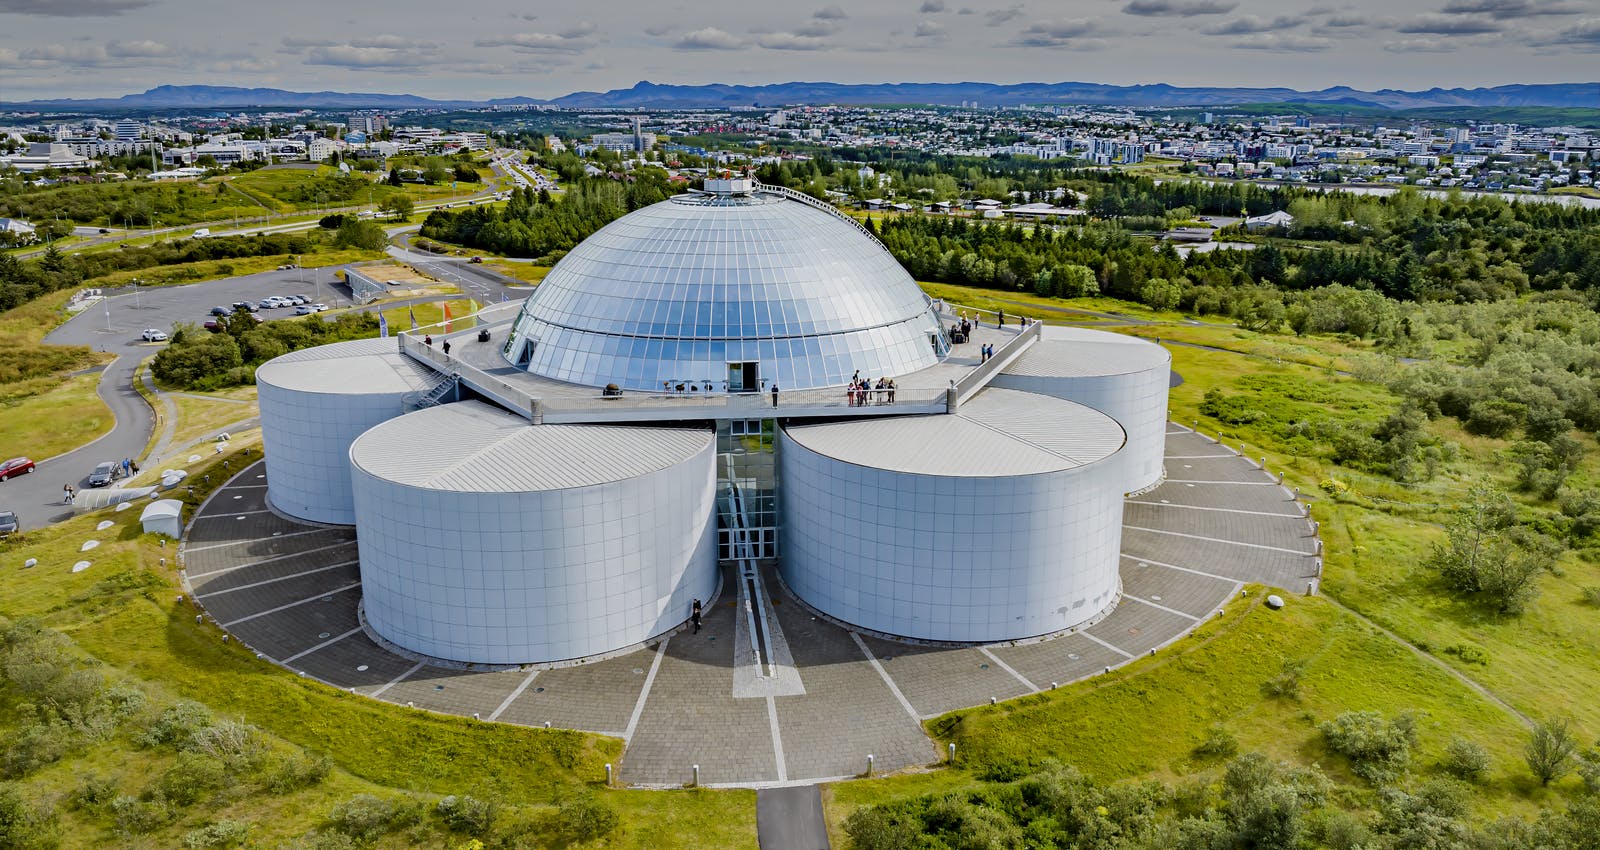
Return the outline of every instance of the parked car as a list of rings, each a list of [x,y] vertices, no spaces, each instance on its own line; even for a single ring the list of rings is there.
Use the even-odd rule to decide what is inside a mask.
[[[297,306],[311,303],[308,297],[300,295],[283,296],[292,302],[292,304]]]
[[[35,463],[27,457],[18,457],[7,460],[0,464],[0,482],[24,474],[32,473],[35,469]]]
[[[479,264],[483,263],[483,258],[480,256],[474,256],[470,258],[469,263],[475,264]]]
[[[106,461],[97,465],[91,473],[88,479],[88,484],[92,487],[101,487],[110,485],[115,479],[119,464],[114,461]]]
[[[278,270],[291,270],[299,268],[298,264],[292,263],[286,263],[288,264],[283,264],[277,267]]]
[[[314,312],[319,312],[326,311],[331,309],[328,305],[320,303],[309,305]]]
[[[15,533],[19,530],[19,523],[16,515],[13,511],[5,510],[0,510],[0,537]]]
[[[206,330],[214,333],[221,332],[224,328],[222,322],[214,320],[204,322],[203,327]]]
[[[143,340],[149,342],[163,342],[169,339],[168,334],[158,329],[151,328],[143,331],[141,335]]]
[[[260,308],[255,302],[247,301],[242,301],[238,302],[234,302],[232,306],[234,310],[243,309],[252,313],[258,312]]]
[[[260,307],[266,309],[274,309],[286,306],[284,300],[277,296],[270,296],[263,299],[259,303]]]
[[[310,305],[305,305],[303,304],[296,307],[294,313],[298,316],[310,315],[319,312]]]
[[[229,308],[222,306],[214,306],[210,311],[210,315],[215,316],[227,316],[232,312]]]

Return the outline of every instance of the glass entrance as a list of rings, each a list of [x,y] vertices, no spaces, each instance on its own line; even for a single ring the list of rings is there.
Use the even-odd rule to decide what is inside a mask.
[[[776,420],[717,421],[718,458],[719,558],[769,558],[777,556],[777,498],[775,452]]]
[[[759,378],[758,371],[758,362],[730,362],[728,364],[728,378],[727,385],[729,393],[758,392],[762,391],[762,383]]]

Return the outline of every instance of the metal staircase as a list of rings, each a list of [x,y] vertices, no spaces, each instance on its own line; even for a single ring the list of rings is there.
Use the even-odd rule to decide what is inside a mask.
[[[436,406],[447,401],[459,401],[460,375],[450,375],[434,387],[426,391],[416,391],[406,394],[403,399],[404,407],[408,412],[412,412]]]

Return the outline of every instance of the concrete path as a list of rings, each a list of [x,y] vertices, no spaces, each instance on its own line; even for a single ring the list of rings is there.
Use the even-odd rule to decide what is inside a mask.
[[[831,850],[821,805],[819,785],[806,785],[793,787],[761,789],[757,794],[757,826],[759,847],[763,850]]]

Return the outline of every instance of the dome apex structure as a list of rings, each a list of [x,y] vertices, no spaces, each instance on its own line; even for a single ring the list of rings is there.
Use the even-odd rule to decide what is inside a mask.
[[[679,196],[630,213],[596,232],[559,261],[525,304],[502,351],[508,362],[544,377],[577,384],[654,391],[681,383],[708,384],[719,390],[760,391],[775,382],[787,391],[844,385],[855,372],[876,377],[904,375],[933,365],[946,353],[932,303],[883,246],[859,224],[829,206],[797,193],[743,179],[707,180],[707,190]]]

